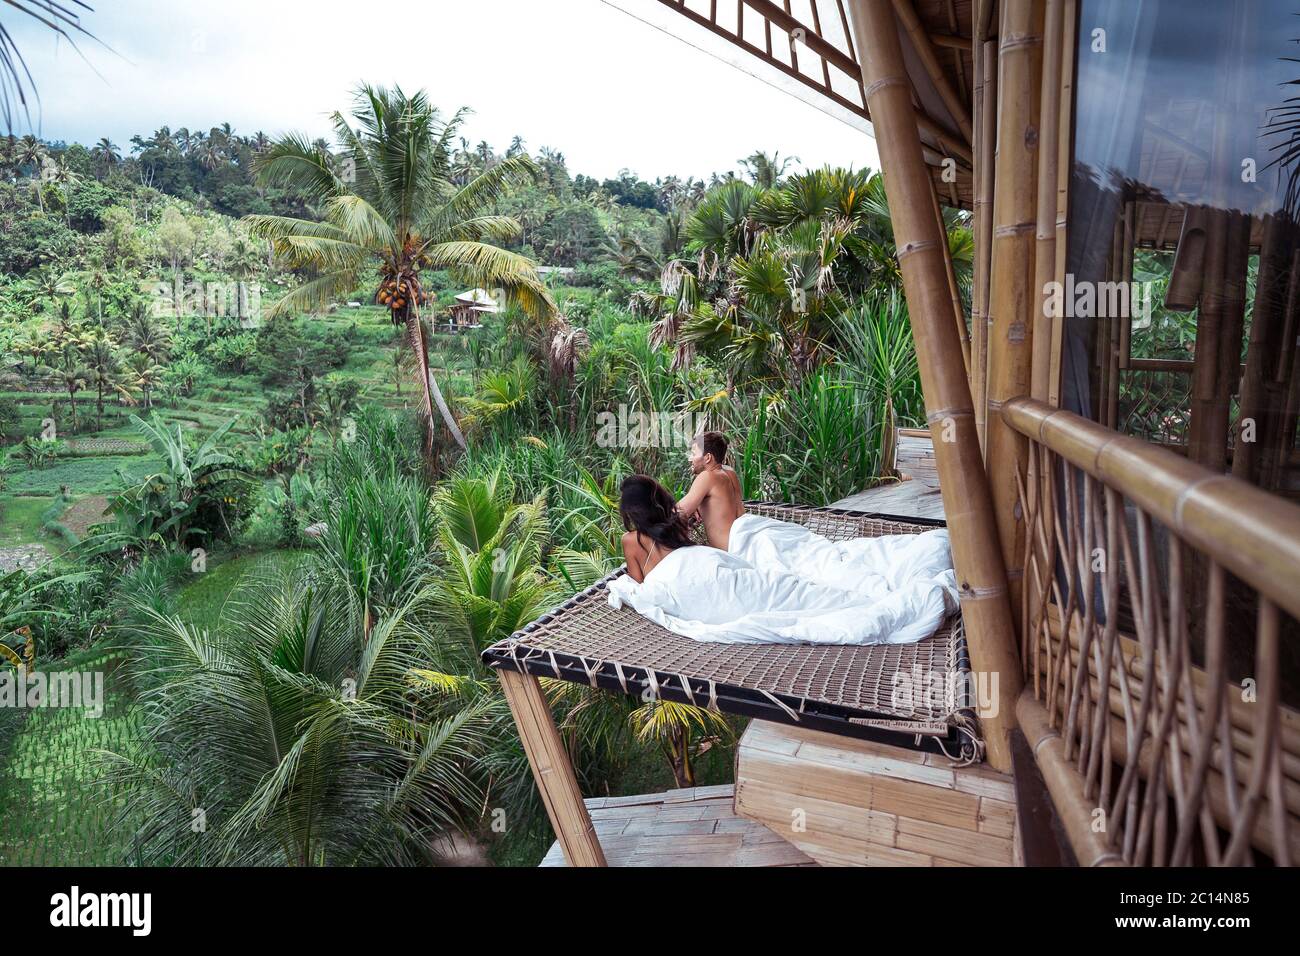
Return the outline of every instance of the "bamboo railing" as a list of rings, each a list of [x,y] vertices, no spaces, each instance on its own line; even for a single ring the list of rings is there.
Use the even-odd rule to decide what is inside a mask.
[[[1030,398],[1016,398],[1003,405],[1002,421],[1028,440],[1030,484],[1019,489],[1027,527],[1021,647],[1027,688],[1017,709],[1081,864],[1121,862],[1137,865],[1238,865],[1267,860],[1287,866],[1300,855],[1300,713],[1282,704],[1282,634],[1294,638],[1300,613],[1300,508],[1229,476],[1215,473],[1178,455]]]

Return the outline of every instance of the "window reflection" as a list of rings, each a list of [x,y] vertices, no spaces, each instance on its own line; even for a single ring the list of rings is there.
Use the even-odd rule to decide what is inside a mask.
[[[1300,284],[1300,3],[1271,0],[1084,0],[1079,5],[1076,94],[1065,289],[1102,290],[1091,306],[1080,297],[1066,302],[1061,404],[1105,424],[1175,448],[1195,460],[1289,496],[1300,489],[1300,471],[1294,460],[1300,393],[1294,376]]]

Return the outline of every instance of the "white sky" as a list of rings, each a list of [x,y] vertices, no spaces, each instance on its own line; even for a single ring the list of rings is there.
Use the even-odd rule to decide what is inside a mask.
[[[545,144],[563,152],[571,170],[603,178],[627,167],[651,182],[659,175],[696,176],[736,168],[738,159],[757,149],[800,157],[803,165],[879,166],[874,142],[868,135],[599,0],[452,0],[339,2],[335,0],[87,0],[94,9],[82,22],[114,51],[84,40],[78,44],[85,57],[2,4],[0,18],[15,36],[39,87],[41,106],[31,121],[43,138],[93,143],[106,134],[126,152],[132,134],[148,134],[161,125],[204,130],[229,121],[238,133],[299,131],[327,136],[326,113],[351,106],[351,91],[359,81],[425,90],[445,112],[466,104],[475,110],[464,132],[473,144],[484,138],[500,151],[519,133],[533,152]],[[693,41],[708,39],[707,31],[682,19],[676,30]],[[658,0],[620,0],[652,17],[662,10]],[[746,68],[762,68],[757,60],[745,56]]]

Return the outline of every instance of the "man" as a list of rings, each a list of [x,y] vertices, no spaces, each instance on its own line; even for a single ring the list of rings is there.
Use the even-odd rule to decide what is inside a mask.
[[[703,522],[709,545],[724,551],[728,549],[731,526],[736,519],[745,513],[739,480],[735,471],[724,464],[728,443],[724,435],[714,430],[699,435],[690,446],[690,464],[695,477],[689,492],[678,502],[677,511],[689,520],[697,518]]]

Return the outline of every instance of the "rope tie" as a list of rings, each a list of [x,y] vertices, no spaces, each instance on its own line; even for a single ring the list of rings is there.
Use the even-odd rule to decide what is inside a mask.
[[[677,676],[683,687],[686,695],[691,706],[698,706],[696,702],[695,695],[688,678],[684,675],[679,673]]]
[[[800,714],[791,708],[771,693],[765,690],[759,690],[763,695],[775,704],[791,718],[794,722],[799,722],[801,718]]]
[[[620,686],[624,694],[631,694],[627,684],[627,678],[620,663],[615,660],[614,665]]]

